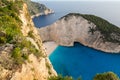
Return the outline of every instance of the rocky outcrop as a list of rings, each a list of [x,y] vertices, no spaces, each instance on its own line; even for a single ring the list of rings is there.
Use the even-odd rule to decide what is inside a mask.
[[[20,44],[18,47],[18,43],[20,43],[21,39],[22,39],[20,34],[20,36],[16,36],[16,34],[14,37],[15,41],[16,41],[15,44],[13,39],[10,43],[2,43],[2,41],[1,40],[0,49],[0,80],[48,80],[48,77],[52,76],[56,76],[58,74],[54,71],[53,67],[50,62],[44,49],[43,48],[42,42],[34,25],[27,9],[27,5],[24,3],[22,4],[22,8],[19,12],[19,18],[22,23],[22,26],[19,26],[22,33],[22,36],[24,39],[23,43],[25,41],[29,43],[34,46],[31,51],[32,52],[28,51],[27,47],[23,46],[22,45],[21,51],[16,51],[15,56],[14,58],[12,57],[14,51],[16,47],[17,46],[20,50]],[[15,63],[15,58],[17,59],[21,58],[22,53],[28,55],[28,59],[27,60],[27,56],[23,63],[19,63],[21,64]],[[5,32],[0,30],[0,33],[3,33],[0,36],[0,38],[6,36],[6,34]],[[37,50],[38,54],[40,54],[40,56],[36,56],[32,50]],[[19,39],[18,42],[16,40],[16,39]],[[18,57],[19,54],[19,58],[16,57]],[[28,47],[30,47],[29,45]],[[17,42],[17,45],[16,43]]]
[[[38,49],[42,51],[43,55],[45,55],[44,57],[37,58],[37,57],[33,55],[34,54],[29,55],[29,62],[26,62],[26,64],[23,64],[22,67],[21,72],[16,72],[14,73],[12,78],[10,79],[13,80],[31,80],[35,79],[40,80],[47,80],[48,78],[48,77],[52,76],[56,76],[57,74],[54,70],[47,56],[46,55],[46,53],[43,48],[42,42],[35,27],[34,26],[34,25],[27,10],[27,6],[25,3],[23,6],[23,9],[20,15],[20,18],[23,23],[22,29],[21,29],[23,33],[24,36],[27,36],[27,40],[28,40],[34,45],[36,49]],[[33,37],[35,38],[28,37],[29,32],[33,33]],[[29,16],[26,16],[27,15]]]
[[[29,57],[29,60],[31,61],[27,62],[25,63],[27,64],[23,64],[21,70],[22,71],[16,71],[12,76],[11,80],[48,80],[48,77],[51,76],[55,76],[56,74],[52,67],[52,66],[49,61],[48,58],[40,58],[40,60],[38,60],[32,53]],[[47,67],[49,64],[50,68]]]
[[[46,15],[54,13],[55,12],[51,9],[47,8],[44,4],[39,4],[41,3],[34,2],[30,0],[25,0],[28,6],[28,9],[31,15],[31,18],[34,18],[36,15],[36,17],[42,15]]]
[[[76,15],[68,16],[67,14],[67,17],[64,17],[54,23],[53,24],[46,27],[40,28],[38,29],[39,33],[39,34],[41,37],[43,41],[54,41],[58,44],[64,46],[73,46],[74,44],[74,42],[78,42],[86,46],[91,47],[95,49],[100,50],[106,52],[116,53],[120,53],[120,46],[119,42],[116,43],[103,40],[106,38],[103,39],[104,35],[98,30],[92,31],[92,30],[96,29],[97,26],[93,23],[87,20],[81,16]],[[117,38],[120,38],[120,36],[117,36]]]
[[[31,18],[38,17],[39,16],[52,14],[55,12],[51,9],[47,9],[45,10],[43,11],[45,12],[36,13],[36,14],[31,16]]]

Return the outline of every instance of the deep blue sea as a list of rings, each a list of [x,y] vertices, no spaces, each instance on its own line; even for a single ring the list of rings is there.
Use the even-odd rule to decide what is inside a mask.
[[[120,76],[120,54],[112,54],[106,53],[89,48],[82,45],[78,43],[74,43],[76,44],[72,47],[70,47],[58,46],[54,52],[49,56],[51,62],[52,62],[54,69],[58,72],[56,73],[61,74],[64,76],[68,75],[69,76],[73,76],[71,77],[76,78],[81,77],[82,79],[83,80],[92,80],[94,75],[95,76],[98,73],[109,72],[107,71],[112,71],[118,75]],[[43,3],[55,11],[55,12],[56,13],[45,16],[43,15],[44,16],[35,17],[33,20],[36,27],[44,27],[53,23],[61,17],[69,13],[73,12],[85,14],[91,14],[96,15],[105,19],[114,24],[118,26],[120,26],[120,2],[111,2],[113,1],[107,2],[84,2],[86,1],[78,2],[65,2],[59,1],[61,2],[53,1],[49,1],[47,2],[40,2]]]

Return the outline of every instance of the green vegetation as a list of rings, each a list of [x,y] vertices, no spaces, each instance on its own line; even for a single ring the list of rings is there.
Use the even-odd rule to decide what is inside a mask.
[[[93,80],[120,80],[117,75],[112,72],[106,72],[108,73],[98,74],[96,75]]]
[[[117,37],[117,35],[120,36],[120,28],[118,28],[118,27],[114,25],[99,17],[92,15],[83,15],[81,16],[88,20],[94,23],[95,25],[96,23],[97,28],[96,26],[96,30],[98,30],[104,35],[104,39],[107,41],[113,42],[117,42],[120,43],[120,40],[114,39],[113,39],[111,35],[112,33],[116,34]]]
[[[18,27],[22,25],[22,23],[19,18],[18,16],[18,12],[19,10],[17,9],[21,9],[17,6],[16,8],[17,3],[18,5],[22,3],[23,2],[18,3],[20,2],[12,3],[14,2],[8,2],[6,1],[5,3],[5,0],[3,0],[3,3],[7,5],[4,7],[0,7],[0,31],[5,33],[5,36],[1,36],[0,37],[2,37],[0,43],[1,44],[3,43],[1,42],[3,39],[7,41],[4,42],[9,42],[7,43],[12,42],[10,41],[14,39],[12,38],[16,35],[21,35],[20,27]]]
[[[87,19],[89,24],[92,22],[97,26],[96,29],[93,29],[89,30],[93,33],[92,34],[96,31],[97,31],[97,30],[101,32],[101,33],[104,37],[103,36],[104,41],[107,41],[116,43],[116,42],[120,44],[120,28],[119,28],[116,26],[101,18],[93,15],[89,15],[76,13],[71,13],[59,19],[65,18],[63,19],[68,20],[69,18],[69,16],[76,16],[77,17],[81,16],[86,19]],[[113,34],[115,35],[112,35]]]
[[[20,25],[21,27],[22,23],[19,18],[18,16],[19,14],[18,15],[20,8],[21,10],[22,4],[21,6],[22,2],[20,1],[21,2],[16,1],[15,3],[6,1],[7,0],[2,0],[2,3],[6,4],[5,5],[4,7],[0,7],[0,30],[2,34],[3,34],[5,35],[0,35],[0,44],[4,45],[6,43],[11,43],[17,45],[16,42],[17,44],[17,39],[16,41],[12,41],[14,40],[16,36],[22,36],[22,34],[20,30]],[[12,54],[11,54],[15,61],[15,63],[21,63],[22,61],[21,56],[22,56],[21,52],[21,48],[20,48],[16,46],[13,51]]]
[[[66,76],[64,77],[60,75],[56,76],[52,76],[49,78],[47,79],[50,80],[73,80],[72,77]]]
[[[31,42],[26,39],[26,37],[24,37],[21,31],[22,22],[21,21],[19,18],[19,11],[22,10],[23,1],[21,0],[15,0],[15,2],[6,0],[0,0],[0,4],[4,6],[0,7],[0,44],[1,46],[7,44],[7,43],[12,44],[14,45],[13,50],[11,52],[11,57],[12,57],[14,62],[13,63],[17,65],[22,64],[26,60],[28,59],[28,55],[32,53],[36,56],[38,57],[42,56],[42,54],[39,50],[38,51],[35,47]],[[33,38],[35,36],[32,33],[32,31],[30,31],[28,35]],[[29,19],[30,16],[26,17]]]
[[[46,61],[46,66],[49,70],[51,68],[50,64]]]
[[[97,30],[92,27],[89,27],[89,32],[91,32],[93,34],[95,34],[93,33]]]
[[[46,58],[46,66],[48,70],[48,74],[51,75],[52,74],[51,67],[51,66],[47,60]]]
[[[14,58],[16,64],[22,64],[23,62],[23,57],[22,59],[21,55],[22,57],[21,50],[19,47],[17,47],[13,50],[12,55],[13,59]]]
[[[0,43],[6,43],[6,38],[2,37],[0,37]]]
[[[36,49],[34,45],[32,45],[30,41],[28,41],[23,37],[18,37],[20,38],[17,37],[15,38],[13,38],[15,39],[11,42],[14,43],[15,47],[12,53],[12,54],[13,59],[14,57],[15,63],[20,64],[18,63],[23,63],[24,61],[28,59],[28,55],[32,53],[34,54],[38,57],[41,55],[40,54],[40,52]],[[39,54],[39,55],[37,55],[35,54]]]
[[[112,72],[107,72],[99,74],[98,75],[97,73],[93,79],[94,80],[120,80],[118,76]],[[47,79],[50,80],[83,80],[81,78],[75,79],[74,79],[71,77],[67,76],[63,77],[62,75],[57,75],[59,76],[52,76],[49,78]]]
[[[32,38],[34,38],[33,31],[29,31],[28,36]]]
[[[45,10],[48,9],[44,4],[40,4],[40,3],[33,2],[30,0],[24,0],[27,4],[28,5],[28,9],[31,15],[35,15],[39,13],[44,13]]]

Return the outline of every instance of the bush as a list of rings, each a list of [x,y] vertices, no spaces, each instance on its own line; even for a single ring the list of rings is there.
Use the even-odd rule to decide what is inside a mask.
[[[24,60],[28,60],[28,54],[23,54],[22,57]]]
[[[14,60],[15,64],[22,64],[23,62],[23,60],[21,56],[22,56],[21,51],[22,50],[18,47],[17,47],[13,50],[12,55],[12,56]]]
[[[21,57],[21,49],[18,47],[17,47],[13,50],[12,55],[13,58],[17,58]]]
[[[73,80],[72,77],[66,76],[64,77],[60,75],[56,76],[52,76],[49,78],[47,79],[50,80]]]
[[[18,47],[14,48],[14,50],[12,52],[11,56],[14,60],[15,63],[19,65],[20,64],[21,64],[26,60],[28,60],[28,53],[23,53],[21,48],[19,47]]]
[[[51,68],[50,63],[49,65],[48,61],[46,61],[46,66],[49,70]]]
[[[106,72],[108,73],[98,74],[96,75],[93,80],[120,80],[117,75],[112,72]]]
[[[33,31],[29,31],[28,34],[29,37],[34,38]]]
[[[4,37],[0,37],[0,44],[6,43],[6,38]]]

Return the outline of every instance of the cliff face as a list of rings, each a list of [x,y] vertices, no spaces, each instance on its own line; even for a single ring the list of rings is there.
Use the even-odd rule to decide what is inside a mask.
[[[45,15],[47,15],[53,13],[55,12],[51,9],[47,8],[44,4],[39,4],[41,3],[34,2],[30,0],[25,0],[28,6],[28,9],[30,13],[32,18],[36,16]]]
[[[49,26],[38,29],[39,33],[39,34],[41,37],[43,41],[54,41],[58,44],[64,46],[73,46],[74,44],[74,42],[79,42],[84,45],[90,47],[94,48],[95,49],[100,50],[105,52],[118,53],[120,52],[120,44],[119,42],[120,36],[116,36],[119,38],[117,38],[118,42],[114,43],[114,42],[104,40],[106,37],[102,34],[100,30],[95,30],[97,27],[94,23],[89,21],[81,16],[75,15],[66,15],[66,16],[62,18],[53,24]]]
[[[9,38],[8,34],[11,35],[11,33],[6,30],[7,29],[12,30],[12,32],[13,33],[14,33],[14,29],[13,31],[12,29],[11,24],[13,25],[14,23],[9,22],[9,20],[7,21],[8,23],[7,25],[5,30],[1,27],[0,30],[0,80],[46,80],[51,76],[55,76],[57,75],[52,66],[42,46],[42,42],[35,27],[34,26],[31,18],[29,14],[27,9],[27,5],[25,3],[21,3],[22,5],[21,9],[19,9],[19,13],[13,12],[15,11],[10,10],[9,14],[14,13],[17,15],[18,13],[18,19],[16,15],[15,19],[17,19],[20,23],[20,25],[15,25],[19,27],[17,28],[20,29],[20,33],[17,33],[12,36],[11,40],[6,43],[3,39],[5,38],[6,41],[7,37]],[[5,21],[3,19],[6,17],[3,15],[8,13],[4,13],[4,10],[3,13],[2,17],[0,17],[1,22],[0,25],[2,24],[2,26],[6,25],[1,21]],[[15,1],[12,5],[10,4],[9,6],[17,5],[17,2],[20,3],[19,1]],[[7,4],[9,4],[10,3],[5,3],[6,5],[5,7],[7,8]],[[14,16],[12,16],[10,20],[14,18]],[[14,20],[15,24],[17,24],[18,23]],[[1,10],[3,9],[1,8],[0,8]],[[3,28],[5,28],[4,26]]]

